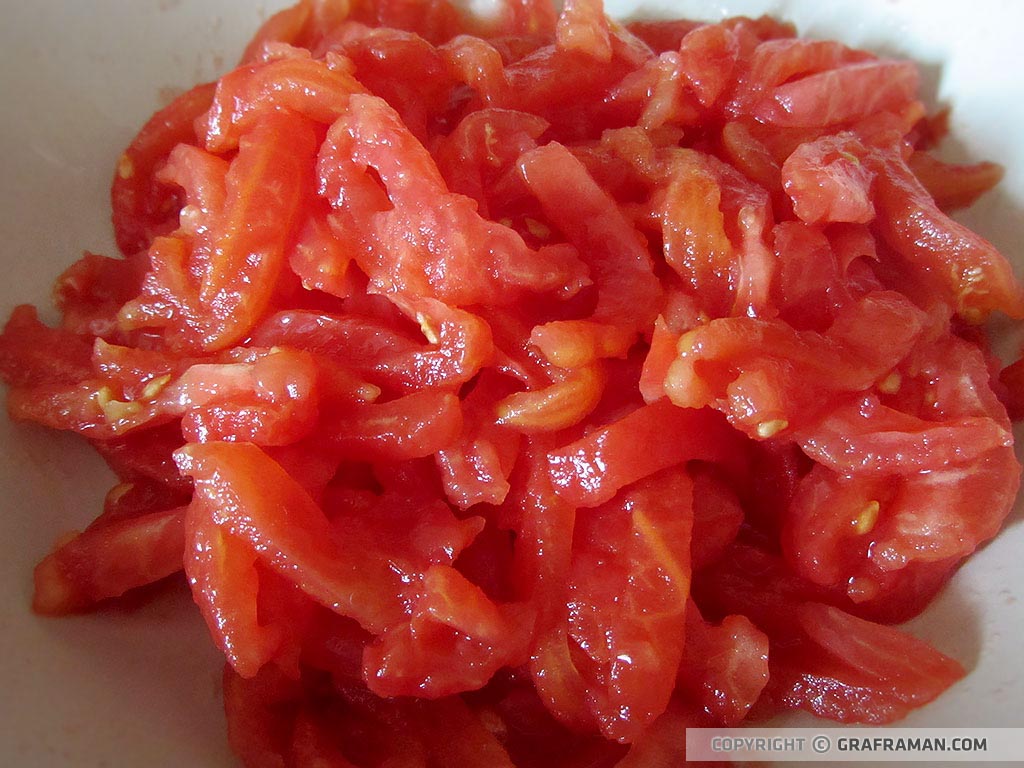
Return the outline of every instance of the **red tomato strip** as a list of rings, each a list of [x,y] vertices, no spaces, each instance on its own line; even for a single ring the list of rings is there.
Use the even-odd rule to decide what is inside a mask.
[[[181,568],[184,543],[184,510],[177,508],[99,526],[73,537],[40,562],[35,571],[35,592],[32,609],[42,614],[58,614],[89,609],[104,600],[121,596],[131,589],[147,585],[178,572]]]
[[[210,631],[233,668],[243,677],[253,677],[274,655],[281,641],[279,628],[261,626],[257,614],[258,576],[255,552],[242,541],[214,523],[199,505],[193,505],[188,512],[186,550],[191,555],[185,562],[185,570],[195,594],[201,598],[199,605]]]
[[[913,708],[933,700],[939,693],[964,675],[963,666],[924,643],[894,628],[881,626],[849,615],[834,607],[808,602],[795,612],[802,641],[782,652],[773,667],[771,686],[788,706],[801,708],[842,722],[888,723],[903,717]]]
[[[1024,317],[1024,290],[1015,279],[1011,265],[988,241],[942,213],[925,188],[899,156],[890,153],[877,160],[878,186],[876,201],[880,214],[878,228],[884,240],[912,264],[935,274],[945,289],[947,299],[966,320],[973,323],[981,322],[994,310],[998,309],[1015,318]]]
[[[553,486],[560,497],[575,507],[595,506],[610,500],[621,488],[661,470],[694,459],[727,462],[736,458],[740,443],[719,415],[709,410],[680,409],[663,399],[638,409],[626,417],[575,442],[547,454]],[[634,448],[643,444],[644,449],[639,455]]]
[[[586,699],[605,736],[624,742],[632,741],[666,708],[675,686],[675,678],[665,679],[663,670],[679,668],[685,641],[685,615],[690,585],[690,544],[693,522],[692,483],[684,468],[673,468],[645,479],[607,505],[591,511],[578,523],[569,580],[568,633],[586,661],[576,664],[588,672]]]
[[[334,542],[327,518],[308,494],[259,448],[250,444],[211,443],[204,445],[190,445],[175,454],[181,470],[196,480],[196,494],[189,515],[197,518],[193,526],[215,523],[231,535],[245,540],[265,564],[290,579],[321,604],[359,621],[368,628],[382,629],[402,615],[397,596],[397,575],[374,553],[359,548],[342,557],[344,542]],[[193,554],[194,568],[202,569],[201,552]]]
[[[178,209],[171,190],[157,181],[156,172],[167,156],[177,145],[194,143],[197,137],[192,123],[208,109],[216,86],[211,83],[198,86],[182,95],[150,119],[119,159],[111,189],[114,231],[119,249],[127,256],[146,249],[155,235],[172,231]]]
[[[653,321],[661,291],[653,273],[651,260],[642,238],[624,217],[608,194],[599,188],[581,163],[563,146],[552,143],[526,153],[520,159],[520,166],[528,187],[538,198],[547,215],[580,251],[590,267],[598,292],[594,321],[600,324],[601,337],[615,336],[620,342],[602,350],[599,342],[597,356],[622,356],[632,341],[629,337],[622,338],[616,327],[643,328]],[[567,194],[575,201],[571,209],[563,204]]]

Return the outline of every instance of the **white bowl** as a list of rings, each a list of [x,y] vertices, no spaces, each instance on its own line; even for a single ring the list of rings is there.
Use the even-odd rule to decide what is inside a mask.
[[[0,745],[5,764],[27,768],[60,765],[78,768],[131,765],[149,768],[234,765],[226,743],[219,687],[221,663],[184,588],[161,591],[153,602],[135,611],[114,610],[70,619],[41,619],[29,614],[32,567],[66,529],[83,526],[96,514],[111,477],[98,458],[72,438],[0,420],[0,485],[7,499],[0,523]],[[85,249],[114,254],[109,222],[108,184],[116,158],[140,125],[176,92],[228,69],[262,19],[284,3],[253,0],[34,0],[30,3],[0,0],[0,101],[4,116],[0,126],[1,315],[22,301],[47,305],[52,279]],[[1024,77],[1019,31],[1024,27],[1024,4],[1009,0],[976,0],[970,3],[921,0],[710,0],[625,0],[608,3],[614,14],[683,15],[713,20],[737,13],[773,12],[796,21],[804,35],[828,37],[921,62],[930,101],[955,105],[948,150],[953,157],[996,160],[1008,166],[1005,182],[962,218],[1024,267]],[[912,631],[963,662],[971,673],[935,703],[912,714],[905,725],[960,726],[1017,726],[1024,708],[1020,643],[1024,630],[1020,585],[1024,583],[1024,533],[1018,512],[1000,537],[973,558],[925,615],[911,623]]]

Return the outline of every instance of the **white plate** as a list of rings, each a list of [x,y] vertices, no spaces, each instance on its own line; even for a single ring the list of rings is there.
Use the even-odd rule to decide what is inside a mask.
[[[0,486],[7,497],[0,523],[0,745],[3,763],[28,768],[60,765],[84,768],[130,765],[151,768],[231,766],[220,706],[220,663],[184,590],[166,592],[141,610],[57,620],[35,618],[28,612],[32,567],[65,529],[86,524],[98,509],[110,478],[100,461],[73,440],[0,420]],[[227,69],[266,13],[284,3],[229,0],[0,0],[0,148],[1,315],[20,302],[47,303],[52,279],[85,249],[114,254],[109,224],[108,183],[116,158],[142,122],[173,93]],[[933,2],[926,0],[737,0],[733,2],[626,0],[610,3],[612,11],[686,15],[715,20],[729,13],[775,12],[797,21],[802,32],[914,58],[923,64],[930,100],[955,104],[951,155],[995,159],[1009,167],[1005,183],[962,219],[994,241],[1012,260],[1024,265],[1024,80],[1020,76],[1024,62],[1018,31],[1024,28],[1024,4],[1013,1]],[[912,715],[906,725],[967,726],[1019,726],[1024,705],[1020,639],[1024,634],[1020,584],[1024,583],[1024,534],[1018,516],[1000,538],[973,558],[935,604],[911,628],[963,662],[972,672],[936,703]]]

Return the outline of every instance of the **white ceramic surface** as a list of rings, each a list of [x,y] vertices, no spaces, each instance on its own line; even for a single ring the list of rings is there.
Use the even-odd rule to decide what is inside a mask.
[[[32,567],[60,533],[90,521],[110,480],[100,461],[73,440],[0,420],[0,487],[4,495],[0,529],[0,764],[24,768],[126,766],[211,768],[234,765],[226,746],[219,697],[220,664],[185,590],[170,590],[136,612],[116,611],[65,620],[41,620],[28,613]],[[84,249],[113,253],[106,188],[116,159],[139,125],[175,92],[227,69],[265,14],[284,3],[253,0],[0,0],[0,316],[20,302],[47,303],[51,280]],[[998,159],[1009,167],[1005,183],[964,218],[1024,267],[1024,58],[1018,34],[1024,26],[1024,3],[1008,0],[945,2],[941,0],[612,0],[608,7],[621,14],[672,14],[714,19],[735,13],[774,12],[797,21],[802,32],[914,58],[923,63],[930,100],[955,104],[951,156]],[[1019,512],[999,539],[975,556],[927,613],[911,624],[913,631],[964,662],[971,674],[934,704],[912,715],[907,725],[1011,726],[1024,724],[1024,671],[1019,640],[1023,635],[1024,531]]]

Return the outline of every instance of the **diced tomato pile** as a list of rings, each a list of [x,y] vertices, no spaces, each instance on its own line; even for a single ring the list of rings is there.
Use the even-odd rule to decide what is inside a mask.
[[[792,26],[770,18],[620,23],[605,18],[599,0],[567,0],[559,16],[547,0],[506,0],[491,18],[472,18],[441,0],[305,0],[267,21],[235,70],[178,98],[144,126],[118,162],[111,195],[119,258],[87,254],[57,279],[58,327],[44,326],[31,306],[15,309],[0,340],[10,416],[83,435],[119,476],[94,524],[61,542],[36,568],[35,611],[50,615],[85,610],[183,570],[213,637],[227,658],[224,688],[231,744],[247,766],[676,766],[686,725],[732,725],[797,708],[840,722],[887,723],[932,700],[965,673],[960,664],[890,625],[920,612],[965,557],[997,533],[1017,494],[1019,475],[1007,411],[1024,414],[1024,367],[999,368],[984,327],[991,313],[1024,317],[1024,293],[995,247],[948,216],[999,180],[997,165],[950,166],[930,154],[945,125],[917,101],[917,68],[831,42],[797,39]]]

